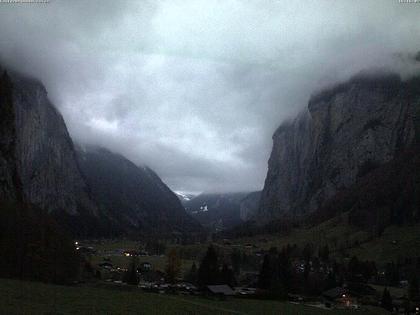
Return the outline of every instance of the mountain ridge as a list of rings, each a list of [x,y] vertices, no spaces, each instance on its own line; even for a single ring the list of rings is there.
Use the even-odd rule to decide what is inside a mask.
[[[120,229],[134,235],[145,233],[171,234],[169,232],[189,233],[200,232],[201,228],[193,219],[189,217],[178,198],[163,182],[155,172],[146,166],[138,166],[120,154],[116,153],[104,148],[91,146],[82,150],[79,145],[76,149],[77,158],[83,174],[92,190],[92,196],[102,211],[107,213]]]
[[[130,216],[130,211],[123,213],[116,212],[112,213],[103,207],[103,200],[96,198],[96,187],[92,186],[82,168],[80,156],[70,136],[62,116],[49,99],[46,89],[40,81],[12,71],[10,75],[4,74],[1,79],[0,92],[1,111],[3,115],[1,122],[0,149],[0,199],[22,200],[48,212],[59,224],[69,230],[74,237],[90,237],[124,235],[133,231],[120,224],[120,216]],[[161,180],[155,172],[148,168],[139,168],[119,154],[118,159],[121,163],[117,169],[121,172],[125,171],[121,166],[142,173],[144,178],[137,190],[153,194],[144,200],[140,199],[132,199],[137,203],[130,206],[134,208],[139,204],[146,205],[146,212],[157,212],[157,215],[149,214],[154,220],[148,222],[148,229],[137,226],[137,232],[151,232],[155,228],[162,232],[166,228],[171,229],[178,226],[176,231],[182,234],[190,231],[201,232],[201,226],[188,216],[175,195]],[[172,205],[171,208],[150,199],[163,200]],[[116,173],[114,181],[119,177]]]

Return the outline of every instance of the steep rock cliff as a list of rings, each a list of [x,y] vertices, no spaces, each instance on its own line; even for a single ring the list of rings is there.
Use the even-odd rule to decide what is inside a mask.
[[[18,169],[25,196],[32,203],[46,209],[51,213],[56,212],[63,212],[73,216],[83,214],[97,216],[97,208],[88,195],[88,188],[79,170],[75,155],[72,141],[69,135],[64,121],[61,115],[51,103],[48,98],[47,93],[43,85],[38,81],[15,75],[13,79],[13,101],[16,119],[17,141],[16,153],[18,160]]]
[[[90,197],[88,188],[82,176],[76,159],[72,141],[62,117],[49,100],[44,86],[38,81],[20,74],[12,72],[10,76],[4,73],[1,79],[0,90],[1,131],[0,140],[0,199],[21,202],[33,205],[47,211],[51,215],[71,232],[78,236],[99,235],[104,233],[102,224],[106,228],[106,218],[101,217],[95,204]]]
[[[418,104],[420,97],[418,78],[404,82],[396,75],[382,75],[357,76],[346,82],[313,96],[310,100],[307,109],[292,121],[283,123],[273,135],[273,148],[268,165],[268,171],[261,199],[258,216],[261,223],[286,216],[293,217],[314,211],[340,190],[350,186],[359,178],[381,165],[393,159],[397,153],[412,145],[415,138],[415,125],[414,104]]]
[[[13,99],[14,87],[8,74],[4,72],[0,78],[0,241],[0,251],[2,255],[0,262],[0,278],[14,278],[38,280],[59,283],[71,283],[76,279],[80,262],[73,243],[51,217],[45,212],[31,205],[24,196],[22,183],[18,171],[18,159],[17,152],[18,132],[16,126],[15,108]]]
[[[252,220],[254,219],[258,211],[260,199],[261,197],[261,191],[258,191],[250,193],[243,198],[240,203],[240,216],[241,220],[245,221]]]
[[[18,200],[22,199],[22,187],[17,173],[16,152],[16,137],[15,114],[12,97],[12,91],[13,87],[9,75],[5,71],[0,78],[0,200]]]

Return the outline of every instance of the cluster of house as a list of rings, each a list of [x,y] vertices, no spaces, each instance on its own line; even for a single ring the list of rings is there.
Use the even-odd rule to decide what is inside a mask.
[[[200,290],[198,287],[193,284],[186,282],[182,282],[175,284],[162,283],[142,281],[139,283],[139,287],[143,290],[162,294],[167,293],[173,294],[174,293],[185,295],[198,295],[212,297],[223,300],[228,297],[239,296],[243,297],[246,296],[251,296],[256,294],[256,288],[238,287],[233,288],[228,285],[224,284],[218,285],[209,285],[204,288]]]
[[[336,287],[323,292],[322,297],[325,306],[330,307],[334,306],[337,308],[352,308],[357,309],[360,307],[360,303],[359,298],[365,298],[370,295],[373,299],[377,294],[376,290],[371,287],[367,285],[361,287],[359,283],[357,287],[345,286],[341,287]]]
[[[165,274],[158,270],[154,270],[151,263],[147,262],[142,262],[137,269],[137,272],[140,276],[138,287],[145,291],[164,294],[200,295],[222,299],[233,296],[242,296],[240,297],[255,295],[256,293],[256,288],[250,287],[235,287],[233,288],[225,284],[217,285],[212,285],[206,286],[204,290],[199,288],[191,283],[185,282],[181,282],[174,284],[165,283]],[[127,269],[118,267],[113,265],[108,258],[104,258],[104,261],[98,264],[98,267],[103,271],[107,272],[106,281],[109,282],[113,282],[114,284],[123,285],[122,279],[122,275]]]
[[[114,266],[111,262],[109,258],[104,258],[102,262],[98,263],[98,267],[103,271],[107,272],[109,276],[110,279],[116,278],[111,276],[114,275],[120,275],[117,277],[120,277],[122,273],[126,272],[127,270],[126,268],[122,268],[117,266]],[[152,270],[152,264],[148,262],[141,262],[138,267],[137,270],[138,273],[141,274],[149,275],[149,279],[150,278],[153,278],[154,281],[163,279],[163,273],[156,271],[156,272]],[[152,277],[150,275],[151,274],[157,274]]]
[[[149,256],[147,252],[139,250],[140,251],[134,250],[124,250],[123,252],[122,250],[122,255],[123,255],[127,257],[140,257]]]
[[[199,294],[198,288],[194,285],[190,283],[184,282],[179,283],[172,285],[164,282],[164,279],[162,278],[162,282],[152,282],[141,280],[138,286],[143,290],[158,293],[176,293],[190,295],[194,295]]]
[[[137,271],[140,276],[139,288],[147,291],[159,293],[172,293],[190,295],[199,295],[213,297],[220,299],[233,296],[240,297],[250,297],[258,293],[255,287],[258,279],[258,272],[249,272],[241,275],[253,287],[231,287],[225,284],[217,285],[210,285],[201,290],[191,283],[185,282],[180,282],[176,284],[169,284],[165,282],[165,273],[155,269],[150,262],[141,262],[138,267]],[[366,283],[357,282],[353,283],[348,283],[341,287],[333,288],[322,293],[316,304],[321,307],[330,308],[334,308],[359,309],[363,304],[380,305],[382,293]],[[103,261],[97,265],[104,274],[104,279],[115,284],[122,284],[122,275],[128,269],[114,266],[105,254]],[[416,314],[420,314],[420,306],[409,301],[405,294],[400,296],[393,296],[392,301],[396,313],[404,313],[409,308],[412,313]],[[144,256],[148,256],[147,252],[140,250],[129,250],[115,249],[108,256],[120,255],[128,257]],[[310,265],[310,270],[326,274],[331,271],[329,266],[320,262],[315,266],[311,260]],[[96,252],[94,248],[87,246],[82,246],[79,242],[75,242],[76,249],[82,253],[87,254],[95,254]],[[289,301],[295,303],[309,304],[303,296],[289,294]],[[305,269],[305,262],[302,260],[297,260],[292,263],[294,269],[299,273],[303,273]],[[258,256],[263,257],[265,253],[262,249],[254,253]],[[255,249],[255,245],[246,243],[245,247],[251,249]]]
[[[382,293],[371,286],[363,283],[348,283],[342,287],[337,287],[323,292],[322,297],[324,305],[328,307],[358,309],[363,305],[369,304],[370,305],[380,305],[381,301]],[[407,310],[412,314],[420,314],[420,304],[409,300],[406,294],[402,294],[393,296],[392,303],[395,314],[407,314]]]
[[[86,246],[81,244],[80,242],[76,241],[74,242],[75,248],[80,254],[87,255],[92,255],[96,253],[96,250],[91,246]]]

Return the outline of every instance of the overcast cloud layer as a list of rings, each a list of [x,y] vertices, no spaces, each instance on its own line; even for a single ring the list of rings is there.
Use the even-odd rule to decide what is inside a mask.
[[[347,78],[361,69],[386,66],[406,72],[414,69],[406,57],[420,48],[420,4],[400,4],[396,1],[288,1],[272,0],[250,1],[231,0],[81,1],[51,1],[47,4],[0,4],[0,57],[6,65],[40,78],[44,82],[51,99],[63,114],[73,139],[77,142],[100,145],[121,153],[138,164],[146,164],[155,170],[172,189],[182,191],[240,191],[261,189],[265,178],[267,162],[271,148],[271,136],[280,123],[304,108],[313,91]]]

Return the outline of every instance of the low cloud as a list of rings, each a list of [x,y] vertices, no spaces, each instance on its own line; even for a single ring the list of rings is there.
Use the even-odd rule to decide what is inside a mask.
[[[55,1],[45,4],[0,4],[0,58],[5,65],[39,78],[44,82],[52,100],[62,113],[76,142],[100,145],[121,153],[136,163],[150,165],[173,190],[194,191],[233,191],[262,189],[273,132],[283,120],[293,116],[305,107],[308,99],[313,91],[345,79],[365,68],[387,68],[407,74],[414,70],[410,55],[416,52],[420,34],[419,14],[420,4],[400,4],[396,1],[293,1],[266,0],[254,1],[226,0],[220,1],[182,0],[136,1]]]

